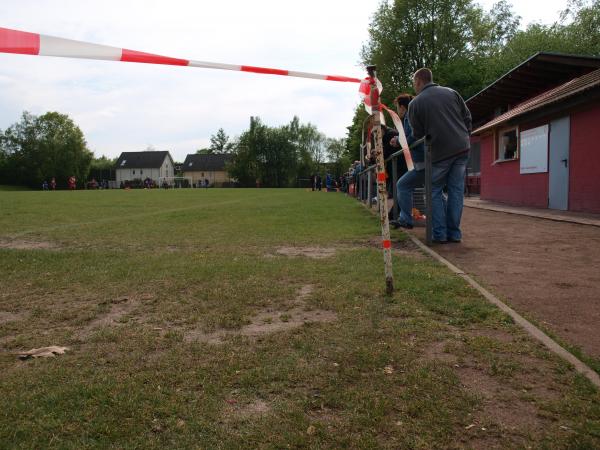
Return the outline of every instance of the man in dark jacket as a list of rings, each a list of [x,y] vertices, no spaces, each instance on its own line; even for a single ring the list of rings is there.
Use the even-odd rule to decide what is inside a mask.
[[[423,68],[414,73],[413,83],[417,96],[409,105],[408,115],[414,138],[419,139],[427,134],[431,137],[432,153],[432,205],[433,241],[439,243],[460,242],[462,238],[460,227],[464,196],[464,181],[470,146],[470,133],[472,129],[471,115],[461,96],[454,90],[434,84],[431,70]],[[444,199],[442,193],[444,186],[448,188],[448,201]]]

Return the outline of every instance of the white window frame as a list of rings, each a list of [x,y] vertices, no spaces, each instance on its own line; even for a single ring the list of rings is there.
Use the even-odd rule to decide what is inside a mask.
[[[512,126],[499,129],[495,134],[494,157],[494,163],[500,163],[504,162],[515,161],[519,159],[519,154],[520,148],[519,139],[520,135],[518,126]],[[501,144],[501,140],[503,135],[511,131],[515,131],[516,137],[516,146],[515,153],[513,158],[500,158]]]

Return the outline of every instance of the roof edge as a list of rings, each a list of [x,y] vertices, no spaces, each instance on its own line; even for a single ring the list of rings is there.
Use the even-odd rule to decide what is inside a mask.
[[[534,59],[540,56],[544,55],[551,56],[568,57],[584,59],[600,61],[600,56],[579,55],[573,54],[564,53],[556,52],[549,52],[539,51],[532,55],[524,61],[511,69],[503,75],[498,78],[490,84],[466,100],[466,104],[467,103],[486,91],[490,88],[522,67]]]

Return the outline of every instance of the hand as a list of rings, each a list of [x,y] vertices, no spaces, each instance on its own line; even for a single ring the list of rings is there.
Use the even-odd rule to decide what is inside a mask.
[[[399,137],[395,136],[390,140],[390,145],[394,147],[399,147],[398,138]]]

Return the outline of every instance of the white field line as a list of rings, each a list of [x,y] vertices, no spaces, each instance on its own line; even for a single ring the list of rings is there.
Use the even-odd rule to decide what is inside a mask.
[[[479,284],[470,276],[424,244],[417,238],[411,234],[407,233],[411,240],[422,250],[447,267],[453,272],[462,278],[466,281],[490,302],[507,314],[528,333],[543,344],[552,352],[559,356],[573,365],[575,369],[587,378],[598,388],[600,388],[600,375],[574,355],[561,346],[541,330],[523,317]]]
[[[72,228],[102,224],[119,221],[125,222],[134,219],[178,212],[196,209],[201,209],[224,205],[225,205],[238,203],[248,198],[233,200],[216,203],[210,203],[179,208],[141,213],[124,216],[117,216],[91,221],[62,224],[47,227],[24,230],[17,233],[5,236],[9,239],[15,239],[25,235],[68,228]]]

